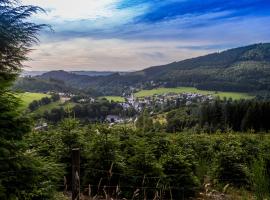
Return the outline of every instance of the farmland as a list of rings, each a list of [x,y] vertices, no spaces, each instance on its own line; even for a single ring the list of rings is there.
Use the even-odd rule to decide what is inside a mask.
[[[40,107],[35,111],[34,110],[34,114],[44,114],[45,111],[50,111],[55,108],[58,108],[63,107],[68,113],[68,110],[74,107],[75,105],[75,103],[71,102],[62,103],[59,101],[55,102],[53,102],[47,105],[44,105]]]
[[[101,97],[107,99],[109,101],[119,102],[120,103],[125,102],[125,99],[123,97],[119,96],[103,96],[105,97]]]
[[[50,95],[41,93],[32,93],[27,92],[23,93],[20,93],[16,95],[16,96],[22,100],[22,105],[24,108],[28,107],[28,106],[31,102],[35,100],[39,100],[43,98],[44,97],[50,97]]]
[[[158,95],[169,93],[174,93],[178,94],[183,93],[193,93],[206,95],[210,95],[217,96],[223,99],[224,98],[231,98],[235,100],[242,99],[250,99],[254,97],[246,93],[230,92],[218,92],[220,91],[214,92],[216,91],[199,90],[193,87],[178,87],[176,88],[160,88],[149,90],[142,90],[136,93],[135,92],[135,97],[141,98],[140,97],[152,96],[157,94]]]

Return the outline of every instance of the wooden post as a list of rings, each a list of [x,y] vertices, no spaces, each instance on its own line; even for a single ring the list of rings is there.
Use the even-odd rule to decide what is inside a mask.
[[[80,198],[80,149],[78,148],[74,148],[76,149],[72,149],[72,200],[79,200]]]

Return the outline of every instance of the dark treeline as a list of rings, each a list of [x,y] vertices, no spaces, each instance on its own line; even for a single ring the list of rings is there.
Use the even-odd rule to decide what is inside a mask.
[[[241,83],[225,82],[217,81],[213,81],[211,82],[205,82],[197,84],[196,83],[196,88],[200,90],[204,90],[219,91],[238,92],[248,92],[258,90],[268,89],[261,86],[254,86],[254,84],[248,83]]]
[[[242,131],[253,130],[257,132],[260,131],[270,131],[270,102],[245,100],[235,101],[225,101],[225,102],[217,100],[213,103],[209,103],[201,107],[200,114],[200,126],[204,126],[208,127],[210,131],[215,131],[213,130],[219,129],[223,130],[227,128],[231,128],[235,131]]]
[[[230,129],[234,131],[253,132],[268,132],[270,129],[270,125],[269,121],[270,117],[270,101],[244,100],[240,100],[236,101],[228,100],[221,101],[220,99],[215,101],[202,104],[203,105],[182,106],[169,112],[168,113],[166,118],[167,122],[166,128],[167,132],[180,132],[184,130],[194,128],[198,131],[209,132],[216,132],[217,130],[224,131]]]

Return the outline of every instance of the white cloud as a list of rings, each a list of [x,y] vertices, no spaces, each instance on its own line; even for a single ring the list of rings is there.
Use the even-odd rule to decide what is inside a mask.
[[[116,71],[114,70],[124,71],[137,70],[156,65],[165,64],[183,59],[197,56],[209,53],[209,50],[200,50],[196,51],[186,48],[179,48],[179,46],[184,46],[192,44],[197,46],[199,42],[169,41],[165,42],[159,41],[130,41],[115,39],[108,39],[98,40],[90,38],[85,38],[83,39],[75,39],[66,41],[41,44],[38,49],[32,52],[30,56],[33,60],[27,63],[32,68],[26,68],[29,70],[54,70],[58,69],[73,70],[97,70],[101,71],[105,70]]]
[[[47,17],[43,16],[40,17],[51,18],[57,17],[68,20],[81,19],[95,19],[101,17],[110,17],[113,15],[114,5],[120,0],[22,0],[22,4],[27,4],[36,5],[41,7],[49,11],[48,15]]]
[[[124,24],[129,22],[133,20],[137,16],[145,12],[147,5],[139,6],[135,6],[130,8],[122,9],[118,9],[117,6],[120,0],[22,0],[22,3],[26,5],[36,5],[44,8],[47,12],[46,14],[42,13],[38,14],[35,18],[36,20],[40,20],[50,24],[57,30],[74,30],[71,28],[75,28],[79,25],[81,29],[85,28],[83,26],[87,25],[86,30],[90,25],[91,29],[98,28],[103,28],[106,26],[115,26]]]
[[[215,12],[198,15],[191,15],[189,14],[173,19],[151,24],[145,23],[130,23],[135,17],[140,15],[149,9],[147,3],[142,6],[122,9],[116,8],[120,0],[21,0],[25,4],[30,4],[37,5],[49,10],[47,15],[41,14],[35,17],[37,21],[51,24],[56,33],[46,33],[41,44],[29,55],[33,60],[26,63],[31,66],[30,70],[53,70],[57,69],[74,70],[118,70],[122,71],[137,70],[155,65],[166,64],[171,62],[206,54],[213,51],[222,50],[214,48],[234,47],[257,42],[264,42],[269,41],[269,31],[270,23],[269,16],[255,17],[237,17],[220,20],[214,20],[231,14],[231,11]],[[203,47],[212,46],[212,49],[208,48],[195,48],[193,47]]]

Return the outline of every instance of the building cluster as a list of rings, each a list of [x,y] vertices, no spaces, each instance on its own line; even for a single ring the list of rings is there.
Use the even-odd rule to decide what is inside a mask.
[[[190,105],[194,103],[200,103],[208,101],[211,101],[215,98],[211,95],[206,95],[195,93],[183,93],[179,94],[171,93],[164,93],[164,94],[149,96],[137,98],[132,94],[132,95],[126,98],[126,102],[120,104],[125,108],[133,107],[135,110],[140,111],[145,108],[150,108],[154,106],[163,107],[169,105],[186,105],[186,106]]]
[[[206,95],[195,93],[179,93],[181,94],[171,93],[158,94],[151,96],[139,97],[135,97],[133,93],[130,95],[125,97],[125,102],[119,103],[125,110],[132,109],[136,110],[139,113],[146,108],[150,108],[153,112],[168,108],[174,108],[180,106],[188,106],[193,104],[205,102],[214,100],[214,97],[210,94],[204,94]],[[76,98],[75,94],[65,93],[58,93],[60,97],[60,101],[63,103],[72,100],[78,103],[84,103],[91,102],[91,103],[95,102],[95,98],[87,97]],[[128,121],[132,121],[132,118],[125,119],[117,115],[107,115],[105,121],[113,124],[116,123],[122,123]],[[43,128],[43,126],[39,126],[38,129]]]

